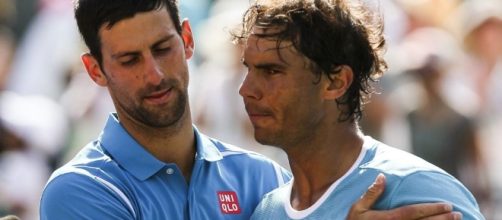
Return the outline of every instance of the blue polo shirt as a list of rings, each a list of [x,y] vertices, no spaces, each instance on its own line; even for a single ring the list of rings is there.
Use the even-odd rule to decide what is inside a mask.
[[[454,211],[461,211],[464,220],[485,220],[480,211],[477,202],[470,192],[456,179],[439,168],[415,156],[384,144],[366,135],[363,148],[358,158],[349,170],[340,178],[332,184],[314,204],[303,210],[295,210],[290,202],[292,186],[292,181],[266,195],[255,211],[251,219],[278,219],[285,220],[294,219],[313,220],[328,219],[333,220],[346,219],[351,207],[368,189],[379,173],[383,173],[386,177],[385,191],[371,208],[377,210],[388,210],[407,205],[432,202],[446,202],[452,204]]]
[[[188,184],[177,165],[160,161],[148,152],[130,136],[118,121],[116,114],[111,114],[99,138],[86,146],[68,163],[54,172],[47,183],[41,199],[40,212],[40,219],[163,219],[249,219],[253,211],[264,195],[288,181],[291,177],[289,173],[274,162],[258,154],[229,145],[203,135],[194,128],[196,143],[196,153],[191,178]]]

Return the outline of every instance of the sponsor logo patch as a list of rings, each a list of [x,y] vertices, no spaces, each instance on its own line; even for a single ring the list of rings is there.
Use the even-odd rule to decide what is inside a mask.
[[[237,194],[233,191],[219,191],[217,193],[220,209],[223,214],[240,214],[241,210],[239,204]]]

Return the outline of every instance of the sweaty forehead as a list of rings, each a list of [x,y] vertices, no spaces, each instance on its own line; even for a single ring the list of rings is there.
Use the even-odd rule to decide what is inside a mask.
[[[280,39],[280,34],[284,31],[284,27],[280,26],[265,26],[257,24],[251,30],[248,42],[249,45],[249,41],[253,41],[255,44],[257,40],[258,41],[262,44],[266,45],[271,46],[275,49],[279,49],[291,46],[291,42],[288,40]]]

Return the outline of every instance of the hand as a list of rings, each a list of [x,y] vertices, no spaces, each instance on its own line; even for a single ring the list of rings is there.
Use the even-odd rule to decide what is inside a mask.
[[[20,220],[17,216],[11,215],[7,215],[9,216],[0,217],[0,220]]]
[[[383,174],[379,174],[373,184],[369,187],[367,192],[362,196],[360,200],[353,204],[347,217],[347,220],[384,220],[382,219],[390,220],[394,219],[405,220],[413,220],[417,219],[428,220],[458,220],[462,219],[462,214],[459,212],[452,212],[452,205],[445,203],[426,203],[409,205],[389,210],[376,211],[371,209],[372,206],[383,192],[385,187],[385,177]]]

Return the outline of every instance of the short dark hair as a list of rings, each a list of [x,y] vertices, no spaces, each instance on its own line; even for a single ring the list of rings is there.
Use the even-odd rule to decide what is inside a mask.
[[[75,0],[74,7],[75,16],[79,30],[90,52],[98,61],[100,65],[102,64],[101,43],[99,35],[99,30],[103,24],[108,28],[111,28],[116,23],[124,19],[133,17],[136,14],[142,12],[147,12],[165,7],[170,15],[171,18],[178,33],[181,34],[181,25],[178,8],[177,0]]]
[[[265,28],[281,27],[281,31],[277,33],[254,35],[263,38],[277,40],[277,50],[281,41],[290,41],[298,52],[304,55],[309,61],[309,66],[315,74],[321,78],[324,73],[329,79],[334,80],[330,74],[338,72],[342,64],[350,66],[354,73],[354,79],[344,96],[336,100],[338,105],[346,105],[348,110],[341,113],[339,121],[358,120],[362,117],[362,106],[374,91],[372,83],[378,79],[388,67],[383,57],[385,46],[385,40],[383,36],[383,23],[381,18],[362,4],[347,0],[301,0],[267,1],[260,0],[246,11],[241,28],[232,33],[234,42],[243,44],[252,33],[254,26]]]

